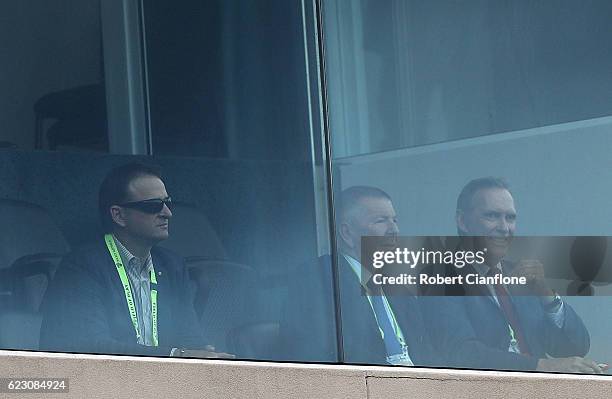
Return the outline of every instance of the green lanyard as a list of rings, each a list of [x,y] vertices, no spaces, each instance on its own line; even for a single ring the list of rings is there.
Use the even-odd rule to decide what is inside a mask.
[[[141,336],[140,330],[138,324],[137,314],[130,284],[123,264],[120,255],[113,237],[111,234],[106,234],[104,237],[106,245],[114,262],[120,278],[124,291],[129,312],[136,334],[137,340],[140,340]],[[158,346],[157,305],[157,290],[153,288],[151,290],[151,303],[153,346]],[[157,285],[156,276],[153,267],[151,267],[150,274],[150,280],[151,284]]]
[[[518,341],[516,338],[515,333],[512,327],[511,327],[509,323],[508,325],[510,337],[510,345],[514,348],[518,348]]]

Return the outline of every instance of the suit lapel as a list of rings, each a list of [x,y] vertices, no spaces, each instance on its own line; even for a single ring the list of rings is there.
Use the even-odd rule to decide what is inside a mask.
[[[463,283],[463,286],[465,290],[465,296],[471,296],[478,297],[481,304],[486,308],[483,310],[497,319],[492,321],[491,327],[495,325],[502,326],[505,331],[507,324],[507,322],[504,315],[488,287],[484,285],[472,285]],[[465,281],[466,274],[479,274],[472,265],[466,265],[466,266],[457,270],[458,275],[462,275]]]
[[[538,323],[534,320],[534,316],[539,314],[540,303],[538,297],[524,296],[510,296],[514,307],[525,339],[531,354],[535,354],[540,353],[541,345],[536,338],[539,335],[532,333],[538,329]]]
[[[384,362],[386,357],[384,346],[372,309],[366,296],[362,294],[361,286],[357,277],[344,257],[340,254],[338,265],[339,265],[342,320],[342,328],[346,355],[347,359],[354,359],[361,362],[373,361],[379,363]]]
[[[99,256],[100,266],[104,271],[108,278],[107,299],[106,305],[110,319],[110,325],[116,325],[121,331],[121,335],[129,339],[135,339],[134,329],[131,321],[124,289],[115,264],[103,240],[99,247],[100,252]]]
[[[464,283],[463,285],[467,296],[479,296],[486,297],[490,300],[492,304],[496,306],[495,302],[491,293],[487,287],[483,285],[476,285],[468,284]],[[463,276],[463,281],[465,281],[467,274],[479,274],[476,270],[472,265],[467,265],[462,268],[457,268],[457,274]]]
[[[427,359],[432,357],[432,349],[429,343],[429,339],[425,335],[425,328],[418,297],[406,294],[402,295],[390,296],[387,297],[402,332],[408,348],[411,359],[415,364],[420,364]]]
[[[109,277],[111,289],[114,295],[111,297],[118,298],[123,306],[123,310],[127,311],[127,306],[123,286],[115,264],[104,242],[101,246],[101,257],[103,264],[104,269],[106,270]],[[129,313],[128,316],[129,319]]]

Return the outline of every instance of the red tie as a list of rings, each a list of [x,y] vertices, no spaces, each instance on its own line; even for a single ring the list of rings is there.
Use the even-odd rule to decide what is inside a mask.
[[[530,354],[522,329],[519,322],[518,316],[511,300],[508,292],[502,284],[495,284],[493,286],[498,302],[503,313],[510,326],[514,332],[521,354],[526,355],[530,355]],[[498,267],[494,267],[489,270],[488,276],[494,276],[502,273]]]

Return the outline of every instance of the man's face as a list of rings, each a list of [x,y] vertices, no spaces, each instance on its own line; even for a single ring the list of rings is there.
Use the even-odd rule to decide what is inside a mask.
[[[169,234],[169,219],[173,216],[170,210],[165,204],[160,211],[154,214],[146,213],[140,210],[122,207],[123,220],[125,224],[124,227],[127,233],[136,238],[152,245],[160,241],[167,239]],[[166,199],[169,197],[164,184],[158,177],[152,176],[141,176],[131,181],[127,189],[128,197],[125,202],[133,202],[151,199]]]
[[[361,237],[366,236],[395,236],[399,233],[396,214],[391,201],[385,198],[363,198],[355,208],[350,213],[345,221],[341,224],[340,231],[341,238],[346,249],[349,254],[359,260],[361,253]]]
[[[457,218],[457,222],[459,229],[465,232],[467,236],[482,237],[475,242],[479,248],[487,248],[487,257],[497,262],[505,256],[514,235],[516,222],[516,212],[513,198],[508,190],[500,188],[480,189],[472,196],[471,208],[464,212],[458,212]]]

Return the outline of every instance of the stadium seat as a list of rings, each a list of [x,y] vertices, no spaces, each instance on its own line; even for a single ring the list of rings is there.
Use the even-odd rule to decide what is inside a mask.
[[[11,229],[10,234],[0,235],[0,270],[2,286],[0,300],[0,348],[25,349],[37,349],[41,319],[39,311],[43,296],[49,283],[62,256],[68,251],[69,247],[61,231],[47,210],[34,204],[16,200],[2,199],[0,203],[0,217]]]
[[[161,246],[170,249],[184,257],[188,263],[204,260],[228,260],[227,254],[215,230],[210,223],[205,213],[196,206],[175,201],[172,206],[173,210],[173,215],[170,227],[170,233],[169,238],[159,245]]]
[[[205,213],[196,206],[175,201],[172,208],[173,215],[170,227],[170,237],[159,245],[170,249],[184,257],[194,285],[194,306],[208,343],[214,345],[217,350],[228,350],[227,337],[230,330],[249,321],[253,321],[254,312],[248,308],[254,301],[257,273],[250,266],[230,261],[224,247],[215,230],[210,223]]]
[[[242,325],[231,330],[228,335],[228,344],[230,352],[236,354],[242,359],[271,360],[280,360],[283,358],[278,356],[279,350],[280,328],[278,322],[256,322]]]

